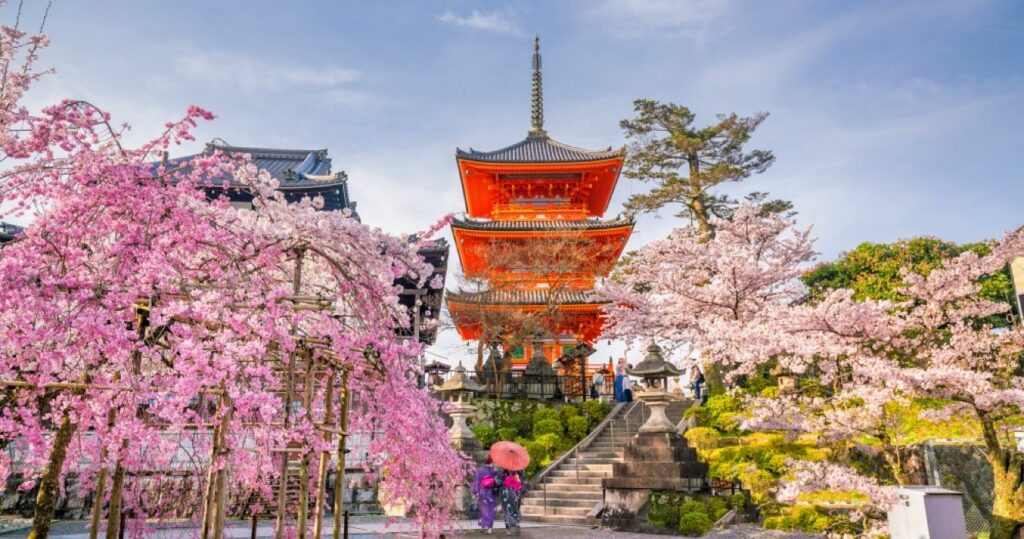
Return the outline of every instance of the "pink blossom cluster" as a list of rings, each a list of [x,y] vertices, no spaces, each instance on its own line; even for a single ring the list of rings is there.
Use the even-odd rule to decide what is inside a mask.
[[[433,270],[416,252],[430,240],[428,233],[411,242],[359,223],[347,213],[319,211],[323,201],[285,202],[271,177],[247,161],[215,154],[163,166],[156,164],[165,150],[193,139],[192,128],[213,115],[195,106],[157,137],[137,148],[126,148],[108,115],[89,103],[67,100],[33,115],[19,103],[39,75],[31,69],[42,39],[5,27],[0,32],[0,62],[7,76],[0,91],[0,152],[7,167],[0,176],[0,218],[22,217],[33,221],[18,239],[0,250],[0,380],[4,403],[0,416],[0,443],[19,456],[21,471],[28,479],[40,476],[47,465],[57,426],[69,422],[75,429],[61,474],[78,473],[85,493],[96,485],[98,469],[126,469],[125,503],[139,534],[147,516],[158,517],[169,510],[147,490],[145,477],[153,472],[185,471],[205,480],[208,469],[229,471],[232,496],[267,508],[285,447],[299,447],[313,458],[337,446],[318,426],[329,413],[336,422],[342,407],[336,394],[328,411],[323,400],[328,387],[327,367],[348,371],[348,387],[354,403],[349,429],[378,433],[370,443],[371,462],[390,471],[383,479],[388,491],[405,501],[428,534],[437,534],[452,517],[456,499],[452,488],[467,474],[467,460],[451,447],[435,400],[416,386],[416,361],[421,345],[397,338],[396,330],[411,323],[393,282],[406,276],[425,284]],[[223,183],[229,176],[254,194],[256,211],[234,210],[226,199],[208,200],[205,189]],[[315,394],[308,409],[289,409],[290,426],[283,428],[288,371],[300,373],[293,403]],[[210,454],[215,425],[226,441],[216,456]],[[194,499],[174,499],[175,504],[202,506],[201,488]],[[0,470],[5,477],[10,467],[5,455]]]

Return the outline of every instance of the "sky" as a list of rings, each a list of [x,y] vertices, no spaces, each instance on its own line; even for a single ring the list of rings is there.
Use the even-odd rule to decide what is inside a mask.
[[[771,113],[749,146],[774,151],[777,161],[768,171],[728,190],[735,195],[761,190],[794,203],[800,225],[813,227],[822,260],[831,259],[865,241],[887,242],[926,234],[961,243],[995,237],[1022,224],[1017,205],[1024,195],[1019,162],[1024,150],[1024,3],[1014,0],[895,1],[789,0],[632,0],[479,2],[180,1],[164,2],[56,0],[44,27],[53,42],[41,62],[56,71],[36,87],[29,103],[37,107],[68,97],[87,99],[133,127],[129,140],[146,140],[193,103],[213,111],[219,119],[198,129],[199,141],[181,155],[216,137],[238,146],[328,149],[336,170],[344,170],[363,222],[398,234],[426,228],[444,214],[465,210],[454,158],[455,147],[491,150],[522,140],[529,127],[530,69],[533,36],[540,35],[544,70],[545,128],[555,140],[587,148],[619,147],[625,142],[618,123],[631,115],[633,99],[651,98],[689,106],[700,124],[713,122],[716,113]],[[634,249],[682,224],[670,209],[640,218],[628,248]],[[451,330],[429,352],[454,362],[473,359]],[[612,217],[630,194],[644,192],[645,185],[621,178],[609,212]],[[45,3],[41,0],[25,0],[22,27],[38,28]],[[595,358],[621,354],[622,345],[603,341]],[[2,22],[12,25],[18,2],[0,7]]]

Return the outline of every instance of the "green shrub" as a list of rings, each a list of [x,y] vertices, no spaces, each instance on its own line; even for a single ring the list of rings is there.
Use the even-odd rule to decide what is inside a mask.
[[[678,511],[681,516],[690,513],[700,512],[707,513],[707,509],[704,503],[698,500],[690,500],[682,502],[679,506]]]
[[[729,510],[727,501],[723,498],[714,496],[707,499],[706,502],[707,512],[713,522],[716,522],[724,516]]]
[[[566,425],[569,437],[574,442],[578,442],[587,436],[588,428],[588,422],[586,418],[581,416],[568,417],[566,421]]]
[[[554,434],[561,436],[565,430],[561,422],[556,419],[545,419],[535,422],[533,428],[533,433],[535,437],[545,434]]]
[[[674,493],[664,493],[656,492],[651,495],[647,521],[653,525],[658,527],[674,529],[678,527],[679,515],[679,506],[681,502],[681,496]]]
[[[579,409],[573,404],[567,404],[560,407],[560,413],[562,422],[568,424],[569,419],[580,415]]]
[[[746,496],[742,493],[737,493],[730,496],[728,500],[729,507],[737,510],[738,511],[743,511],[745,508],[747,503]]]
[[[518,437],[519,433],[517,429],[510,427],[503,427],[498,429],[497,430],[497,439],[505,441],[513,441]]]
[[[470,426],[470,429],[485,450],[497,440],[497,434],[495,430],[492,426],[480,423]]]
[[[534,442],[542,445],[545,449],[548,456],[554,455],[558,450],[562,444],[562,442],[559,436],[553,433],[549,433],[538,436],[534,441]]]
[[[684,435],[690,446],[700,450],[704,450],[713,449],[717,446],[721,436],[715,429],[708,427],[696,427],[687,430]]]
[[[702,535],[710,530],[713,524],[709,517],[705,512],[701,511],[682,514],[679,519],[678,530],[682,535],[691,536],[698,536]]]
[[[542,407],[544,408],[539,408],[533,412],[532,420],[534,425],[546,420],[554,420],[556,421],[560,419],[560,415],[558,410],[552,407]]]
[[[524,445],[530,457],[530,462],[526,470],[527,475],[532,475],[542,468],[542,462],[548,459],[548,451],[543,443],[536,441],[527,441]]]
[[[612,404],[598,400],[589,400],[582,403],[580,407],[583,413],[588,416],[591,426],[592,427],[597,425],[607,414],[610,410]]]

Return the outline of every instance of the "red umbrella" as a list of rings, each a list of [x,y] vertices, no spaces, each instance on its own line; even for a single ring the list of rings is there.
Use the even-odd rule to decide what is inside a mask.
[[[530,457],[526,449],[519,444],[509,441],[500,441],[493,444],[490,449],[489,454],[494,464],[509,471],[517,471],[525,469],[530,461]]]

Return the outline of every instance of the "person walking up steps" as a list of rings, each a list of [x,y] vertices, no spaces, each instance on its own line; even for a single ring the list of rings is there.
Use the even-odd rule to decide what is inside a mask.
[[[492,458],[488,456],[484,465],[478,469],[472,487],[472,491],[478,502],[479,510],[478,524],[485,533],[492,533],[496,512],[497,502],[496,493],[498,485],[496,479],[498,471],[492,465]]]

